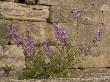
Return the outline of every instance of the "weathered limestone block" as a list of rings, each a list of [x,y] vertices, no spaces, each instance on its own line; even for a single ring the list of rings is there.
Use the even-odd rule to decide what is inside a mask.
[[[102,44],[100,45],[104,44],[109,46],[110,44],[110,39],[109,34],[110,36],[110,30],[109,25],[105,26],[107,25],[103,26],[104,29],[102,31]]]
[[[76,23],[71,23],[73,22],[69,23],[59,23],[61,27],[63,27],[67,33],[67,34],[69,37],[69,38],[72,42],[72,44],[76,45],[80,45],[85,42],[89,42],[91,46],[92,44],[93,46],[93,41],[96,35],[96,33],[99,29],[101,33],[101,40],[98,44],[103,46],[103,45],[107,46],[110,45],[110,41],[109,34],[110,31],[109,26],[100,24],[94,24],[94,21],[92,24],[90,21],[90,23],[86,21],[84,22],[82,22],[78,24],[78,27]]]
[[[110,53],[108,54],[103,54],[99,56],[87,56],[82,58],[80,62],[81,63],[75,64],[77,65],[72,67],[79,68],[83,68],[96,67],[110,67],[110,61],[109,63],[110,59],[109,55]]]
[[[83,8],[86,7],[90,7],[94,6],[94,8],[97,7],[95,8],[100,7],[100,5],[105,4],[109,4],[110,2],[109,0],[99,0],[101,1],[97,0],[39,0],[38,2],[39,4],[52,5],[59,5],[66,6],[79,7]]]
[[[79,23],[88,24],[98,25],[99,24],[104,23],[104,25],[109,25],[109,19],[110,21],[109,13],[110,15],[110,10],[108,9],[102,12],[101,10],[95,10],[91,9],[91,10],[86,9],[82,9],[82,13],[81,11],[82,16],[81,17],[78,21]],[[50,13],[51,13],[50,16],[49,21],[51,22],[55,20],[59,22],[64,23],[71,22],[76,24],[77,22],[77,18],[73,15],[72,11],[74,11],[74,8],[70,7],[63,7],[59,6],[55,7],[57,6],[52,6],[50,10],[51,10]]]
[[[91,67],[110,67],[110,59],[109,54],[110,56],[110,49],[109,51],[110,45],[110,38],[109,36],[110,30],[109,26],[105,25],[103,26],[100,24],[94,24],[94,23],[92,24],[88,22],[88,23],[87,25],[84,21],[84,23],[80,24],[82,23],[80,23],[77,28],[76,25],[77,24],[71,23],[60,23],[61,27],[63,27],[66,31],[69,37],[69,39],[73,42],[71,43],[77,47],[78,46],[80,47],[83,43],[88,42],[91,48],[90,47],[90,51],[89,54],[88,54],[84,56],[84,54],[82,54],[82,56],[80,61],[81,62],[75,65],[77,66],[72,66],[76,68],[80,67],[84,68]],[[101,32],[101,41],[98,42],[96,46],[93,42],[97,29],[98,30],[102,31]]]
[[[12,26],[16,27],[18,29],[18,33],[19,31],[22,38],[23,38],[27,37],[25,36],[29,34],[35,42],[39,44],[39,41],[41,43],[47,39],[50,41],[53,41],[52,28],[50,24],[43,22],[34,22],[20,21],[13,20],[12,22]]]
[[[94,39],[95,34],[95,30],[96,32],[97,30],[95,25],[86,25],[82,24],[78,26],[77,29],[78,29],[77,32],[77,37],[79,45],[80,45],[86,42],[92,43]]]
[[[67,6],[66,7],[62,6],[52,6],[50,9],[50,22],[52,22],[54,20],[58,20],[60,22],[75,22],[77,19],[72,12],[74,12],[77,7],[73,8],[75,7],[71,7]],[[101,18],[101,16],[102,16],[100,11],[99,10],[95,10],[94,8],[94,11],[91,7],[91,9],[87,9],[81,8],[81,16],[82,14],[81,19],[78,20],[82,21],[87,20],[91,22],[95,22],[93,23],[97,22],[95,23],[100,22]]]
[[[110,3],[110,0],[108,4],[107,3],[102,5],[101,5],[99,10],[101,11],[101,15],[100,17],[101,21],[105,24],[103,25],[109,25],[110,16],[109,18],[110,10],[110,5],[109,7]]]
[[[102,20],[104,24],[109,26],[110,25],[109,20],[110,22],[110,18],[109,14],[110,16],[110,11],[106,11],[104,12],[103,13],[103,19]]]
[[[12,67],[12,69],[15,68],[24,68],[25,66],[25,60],[23,50],[21,47],[17,47],[16,45],[10,45],[12,46],[7,45],[3,47],[1,51],[0,49],[0,57],[1,55],[0,59],[0,68],[5,67],[7,65]],[[2,53],[3,54],[1,54],[1,53]]]
[[[41,43],[47,39],[52,42],[54,42],[52,30],[52,26],[50,24],[43,22],[35,22],[21,21],[14,20],[10,21],[6,20],[0,20],[0,30],[1,28],[0,33],[0,44],[2,45],[6,45],[10,43],[10,41],[12,45],[13,44],[15,43],[11,40],[10,36],[9,31],[10,24],[11,25],[16,28],[19,33],[20,33],[20,37],[23,39],[27,37],[25,36],[29,34],[35,42],[39,44],[39,41]]]
[[[109,41],[109,39],[107,39],[107,37],[104,36],[106,35],[106,32],[109,32],[109,30],[107,28],[105,28],[106,26],[103,26],[100,24],[99,25],[91,24],[88,23],[88,24],[85,23],[84,24],[81,24],[77,26],[78,37],[77,37],[80,42],[80,43],[83,43],[83,42],[88,42],[90,43],[93,44],[93,41],[96,35],[96,32],[99,30],[101,32],[101,40],[102,40],[102,43],[100,43],[101,44],[104,43],[105,46],[105,44],[108,45],[108,43],[104,43],[104,42]],[[106,39],[105,39],[106,38]]]
[[[49,7],[47,6],[42,6],[36,5],[32,6],[30,5],[20,4],[8,2],[0,2],[0,16],[1,14],[0,18],[9,19],[15,20],[19,20],[26,21],[24,20],[29,21],[46,21],[47,19],[48,17],[49,19]]]
[[[79,42],[81,43],[85,42],[89,42],[91,46],[92,45],[93,46],[94,45],[93,40],[95,39],[96,33],[98,30],[102,33],[101,34],[100,40],[97,44],[101,46],[109,46],[110,44],[110,36],[109,38],[110,29],[108,25],[96,24],[97,25],[93,24],[89,24],[83,23],[85,24],[80,24],[77,28],[78,36],[77,34],[78,38],[77,36]]]
[[[96,26],[98,27],[92,26],[86,26],[88,27],[84,26],[81,26],[79,29],[78,40],[79,38],[80,43],[84,43],[85,41],[89,42],[90,47],[91,47],[88,55],[82,56],[82,59],[79,61],[82,63],[77,64],[76,67],[86,68],[87,67],[110,67],[110,61],[109,63],[110,59],[110,55],[109,57],[110,53],[110,49],[109,51],[110,45],[110,36],[109,38],[110,29],[106,27],[109,27],[107,26],[102,27],[100,26]],[[93,41],[95,35],[95,31],[98,29],[102,32],[102,37],[101,41],[98,42],[96,46],[95,44],[94,46]]]
[[[56,20],[60,22],[67,22],[70,21],[68,22],[73,21],[75,20],[72,13],[73,10],[72,7],[66,7],[56,6],[52,6],[50,9],[50,17],[49,21],[51,22],[55,20]]]
[[[4,20],[0,20],[0,45],[3,45],[8,44],[8,43],[10,40],[9,36],[10,38],[9,33],[9,32],[8,28],[10,23],[10,21],[6,20],[2,21]]]
[[[38,2],[39,4],[52,5],[56,5],[69,6],[83,6],[85,5],[81,4],[85,2],[86,4],[87,0],[82,0],[84,1],[80,0],[39,0]]]

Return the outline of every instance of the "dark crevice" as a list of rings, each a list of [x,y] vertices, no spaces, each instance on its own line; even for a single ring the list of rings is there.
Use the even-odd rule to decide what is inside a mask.
[[[110,69],[110,67],[105,67],[108,69]]]
[[[25,0],[19,0],[18,3],[25,3]]]
[[[8,45],[11,45],[11,42],[9,40]]]
[[[38,0],[36,0],[36,5],[38,2]]]
[[[38,0],[32,0],[34,1],[30,0],[18,0],[17,4],[18,3],[22,3],[31,4],[37,4],[38,2]]]

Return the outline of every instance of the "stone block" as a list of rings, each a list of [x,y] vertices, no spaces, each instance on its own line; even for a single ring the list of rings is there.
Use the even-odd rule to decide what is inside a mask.
[[[79,23],[77,27],[77,24],[73,23],[59,23],[62,28],[64,28],[64,30],[68,33],[66,34],[70,37],[69,38],[72,42],[72,44],[77,45],[79,45],[85,42],[86,41],[90,43],[90,45],[93,45],[93,42],[94,38],[96,35],[97,30],[100,30],[101,34],[101,42],[100,40],[98,44],[101,46],[108,46],[110,42],[109,37],[109,32],[110,30],[108,26],[104,25],[91,23],[87,22],[87,23],[86,25],[86,20],[85,22]]]
[[[74,7],[65,6],[67,7],[63,6],[52,6],[50,9],[50,16],[49,21],[52,22],[54,20],[56,20],[60,22],[76,22],[77,20],[77,19],[72,12],[74,12],[77,7],[74,8]],[[91,8],[88,9],[86,8],[87,9],[81,8],[81,15],[82,15],[80,19],[78,20],[82,21],[86,20],[90,22],[94,22],[95,23],[100,22],[101,18],[100,20],[100,16],[102,16],[100,11],[99,10],[95,10],[94,8],[94,10]]]
[[[20,68],[25,68],[25,60],[23,50],[21,47],[17,47],[16,45],[10,45],[12,46],[7,45],[4,47],[3,48],[0,52],[0,57],[1,55],[0,60],[0,68],[5,67],[5,65],[11,66],[13,68],[11,69]],[[1,54],[2,52],[2,56]]]
[[[99,0],[101,1],[97,0],[39,0],[38,3],[39,4],[51,5],[55,5],[66,6],[79,7],[83,8],[88,7],[89,8],[90,7],[94,7],[95,8],[96,7],[97,8],[101,6],[103,4],[109,4],[110,2],[109,0]]]
[[[110,25],[109,21],[110,19],[109,15],[110,13],[109,9],[108,11],[104,11],[102,15],[103,15],[102,18],[102,20],[104,24],[109,26]]]
[[[49,19],[49,7],[47,6],[33,5],[35,6],[29,5],[21,4],[9,2],[0,2],[0,16],[1,14],[0,18],[14,20],[30,21],[46,21],[47,19],[48,17]]]
[[[85,5],[81,4],[85,2],[86,4],[87,0],[82,0],[84,1],[80,0],[39,0],[38,3],[39,4],[52,5],[56,5],[69,6],[83,6]]]
[[[76,25],[77,24],[71,23],[60,23],[61,27],[63,27],[66,31],[68,35],[71,40],[73,45],[77,45],[79,46],[83,44],[83,43],[87,41],[90,45],[91,48],[89,54],[84,56],[84,54],[82,54],[81,58],[79,56],[79,59],[81,59],[80,62],[74,66],[73,64],[73,67],[78,68],[82,67],[81,68],[97,67],[110,67],[110,62],[109,64],[110,59],[109,54],[110,54],[109,47],[110,49],[109,45],[110,47],[109,30],[110,32],[109,26],[100,24],[96,24],[92,23],[94,24],[88,23],[87,25],[84,21],[84,23],[79,24],[77,28]],[[101,42],[100,40],[97,44],[99,45],[94,45],[93,41],[95,36],[95,34],[97,30],[100,30],[102,34],[102,35],[101,38],[102,36]]]
[[[109,58],[108,59],[109,55],[107,54],[103,54],[102,52],[102,55],[98,56],[91,56],[83,57],[81,61],[79,62],[81,63],[75,64],[77,65],[72,67],[79,68],[86,68],[97,67],[101,68],[99,67],[105,68],[106,67],[110,67]]]
[[[84,25],[86,24],[81,24],[77,27],[78,29],[77,30],[78,34],[77,37],[80,44],[85,43],[83,42],[88,42],[91,46],[91,47],[95,46],[93,42],[94,39],[96,35],[97,30],[100,30],[101,34],[101,39],[102,40],[98,41],[97,45],[101,47],[105,47],[110,45],[109,42],[110,44],[110,40],[108,34],[109,36],[110,28],[109,30],[108,26],[104,25],[99,24],[101,25],[90,24],[86,25],[88,24]]]
[[[11,40],[10,36],[9,31],[10,24],[11,25],[16,28],[19,33],[21,38],[23,39],[27,37],[25,36],[29,34],[32,38],[34,41],[35,42],[39,44],[39,41],[41,43],[47,39],[52,42],[54,42],[52,30],[52,26],[48,23],[42,22],[35,22],[23,21],[11,20],[13,21],[4,20],[0,20],[0,29],[1,27],[0,34],[0,40],[1,38],[0,43],[2,45],[6,45],[10,43],[13,44],[15,43]]]
[[[0,20],[0,45],[4,45],[9,43],[8,42],[10,41],[9,31],[8,28],[10,24],[10,21],[6,20],[2,21],[4,20]]]
[[[110,55],[109,57],[110,51],[109,52],[110,44],[110,40],[108,34],[109,36],[109,29],[106,28],[106,26],[103,28],[102,29],[99,25],[99,27],[94,27],[96,28],[92,27],[88,26],[90,27],[85,27],[86,30],[84,32],[84,29],[80,29],[79,33],[78,37],[79,36],[78,38],[80,42],[80,44],[85,42],[84,41],[90,42],[89,43],[91,48],[90,49],[89,54],[84,56],[84,54],[82,54],[82,57],[79,64],[78,63],[76,67],[78,68],[82,68],[97,67],[110,67],[110,61],[109,63],[110,59]],[[97,46],[92,43],[93,39],[96,29],[100,29],[102,32],[102,37],[101,41],[98,42],[97,44],[98,44]]]
[[[98,24],[87,24],[83,23],[78,25],[78,27],[75,27],[77,26],[73,23],[74,24],[70,23],[60,23],[61,27],[63,27],[66,31],[72,41],[72,44],[76,45],[80,45],[84,43],[85,41],[89,42],[91,48],[89,54],[84,56],[83,57],[83,53],[80,61],[80,63],[76,64],[77,65],[72,67],[81,68],[79,67],[83,68],[96,67],[109,67],[110,65],[109,60],[110,62],[110,58],[109,56],[110,52],[109,50],[110,46],[109,48],[110,44],[109,33],[110,29],[106,25],[102,26],[101,24],[97,25]],[[102,32],[102,37],[101,41],[98,42],[98,46],[94,45],[93,42],[95,35],[95,34],[98,29]]]
[[[41,43],[47,39],[50,41],[53,41],[52,28],[50,24],[43,22],[33,22],[21,21],[17,21],[13,20],[12,22],[12,26],[16,28],[20,34],[22,39],[26,38],[26,35],[30,34],[29,35],[33,40],[35,43],[39,44],[39,41]]]

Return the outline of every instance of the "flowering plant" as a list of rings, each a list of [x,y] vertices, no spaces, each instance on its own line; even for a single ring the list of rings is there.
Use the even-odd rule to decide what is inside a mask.
[[[26,66],[27,69],[22,73],[21,79],[38,78],[46,78],[57,77],[68,76],[69,73],[69,75],[72,74],[68,72],[69,67],[70,67],[77,62],[74,61],[77,59],[78,53],[77,54],[74,48],[69,41],[69,38],[66,32],[59,24],[59,23],[54,21],[52,25],[53,25],[53,29],[54,35],[56,39],[56,44],[58,45],[51,45],[48,40],[45,40],[41,46],[36,46],[34,42],[32,40],[30,36],[29,36],[24,39],[21,38],[20,35],[17,30],[13,27],[10,28],[10,34],[13,40],[16,43],[17,47],[22,46],[24,50],[24,54],[25,58]]]

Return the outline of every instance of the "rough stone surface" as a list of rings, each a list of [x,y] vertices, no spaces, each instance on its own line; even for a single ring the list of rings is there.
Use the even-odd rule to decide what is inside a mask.
[[[67,4],[64,0],[60,0],[59,2],[61,1],[62,3],[59,4],[61,5],[53,6],[49,9],[51,10],[50,13],[51,13],[50,16],[50,22],[53,22],[51,21],[56,20],[60,22],[75,22],[76,20],[76,19],[72,13],[72,10],[73,12],[75,8],[79,8],[83,9],[82,10],[82,16],[80,20],[80,21],[84,22],[84,20],[86,20],[92,23],[95,22],[93,23],[98,23],[102,22],[102,21],[106,24],[107,22],[108,20],[109,22],[110,17],[109,19],[108,15],[110,11],[110,5],[109,7],[110,2],[108,1],[102,0],[98,2],[97,0],[92,1],[92,0],[88,2],[88,1],[76,0],[73,1],[73,0],[72,1],[76,3],[72,5],[74,6],[70,6],[70,5],[72,2],[68,0],[65,1],[67,1],[69,5],[67,5]],[[66,4],[65,6],[63,5],[63,6],[60,4]],[[82,7],[82,5],[86,6],[87,7]],[[79,7],[76,5],[81,5]],[[81,3],[79,4],[78,1],[79,1]],[[105,20],[103,21],[103,17]],[[53,3],[55,2],[54,0]],[[48,0],[47,2],[49,2]],[[62,2],[64,1],[64,3]],[[94,1],[94,5],[93,3]],[[103,10],[103,14],[102,12]]]
[[[4,20],[0,20],[0,25],[1,29],[0,32],[1,30],[0,35],[1,33],[0,37],[1,41],[0,39],[0,44],[8,44],[9,43],[11,39],[9,35],[9,28],[10,26],[8,25],[11,25],[16,28],[19,33],[20,33],[20,37],[23,39],[29,34],[35,42],[39,43],[40,42],[41,43],[47,39],[50,41],[55,41],[53,39],[52,30],[52,26],[50,24],[43,22],[37,22],[23,21],[11,20],[13,21]],[[13,41],[10,42],[13,44]]]
[[[110,44],[109,39],[109,35],[108,37],[110,30],[108,27],[110,26],[106,25],[104,26],[100,24],[98,25],[93,24],[89,24],[89,21],[88,24],[79,23],[78,27],[77,24],[73,23],[59,23],[62,28],[64,28],[67,33],[67,35],[70,37],[68,38],[72,40],[74,45],[77,44],[75,45],[79,45],[85,42],[86,41],[90,43],[90,45],[94,46],[93,45],[93,42],[95,35],[98,29],[99,30],[100,30],[102,34],[101,38],[102,36],[102,38],[100,42],[97,44],[100,46],[109,46],[109,42]]]
[[[8,44],[9,40],[10,41],[9,35],[9,31],[8,29],[10,22],[11,21],[4,20],[6,21],[0,20],[0,45],[3,45]]]
[[[10,67],[12,67],[12,69],[23,68],[25,68],[25,60],[24,62],[25,58],[24,60],[24,55],[23,51],[21,47],[17,47],[16,45],[11,45],[9,46],[8,44],[7,46],[1,47],[0,54],[0,68],[5,67],[7,65]]]
[[[39,44],[39,41],[41,43],[47,39],[50,41],[54,41],[53,40],[51,29],[52,28],[50,24],[43,22],[33,22],[23,21],[19,21],[13,20],[12,22],[12,26],[17,27],[15,28],[19,30],[18,31],[23,39],[24,38],[27,37],[25,36],[29,34],[32,38],[33,40],[34,41]]]
[[[82,68],[95,67],[109,67],[110,66],[109,62],[110,58],[109,60],[109,55],[103,54],[104,55],[94,56],[88,56],[84,57],[83,55],[82,61],[81,59],[80,64],[79,62],[76,66],[77,69],[77,67]],[[97,51],[97,50],[96,49],[96,51]]]
[[[46,21],[46,20],[49,16],[49,7],[45,6],[34,5],[34,6],[22,4],[18,4],[9,2],[0,2],[0,17],[4,19],[20,20],[25,21],[25,20],[28,21]]]
[[[73,45],[74,43],[74,46],[78,46],[80,47],[83,43],[88,42],[91,48],[87,56],[86,54],[85,57],[83,53],[82,55],[81,62],[75,66],[72,66],[76,68],[80,67],[82,68],[91,67],[109,67],[110,65],[110,61],[109,63],[110,58],[109,56],[110,52],[109,50],[110,46],[109,48],[110,44],[109,34],[110,28],[109,30],[108,25],[106,26],[102,26],[101,24],[97,25],[89,24],[78,23],[80,24],[76,27],[76,24],[72,23],[60,23],[61,27],[63,27],[66,31],[69,37],[72,42]],[[98,42],[96,46],[93,42],[95,35],[95,34],[98,29],[102,32],[102,37],[101,41]]]
[[[58,79],[44,80],[23,80],[9,79],[1,79],[2,82],[109,82],[110,80],[110,76],[104,76],[99,78],[93,77],[86,78],[88,77],[82,78],[68,78]]]
[[[0,48],[2,51],[2,47],[3,47],[8,44],[10,40],[8,30],[9,25],[11,25],[17,28],[18,32],[19,31],[22,38],[25,38],[25,36],[28,32],[37,43],[41,42],[41,43],[46,39],[48,39],[53,42],[55,41],[55,38],[53,38],[52,25],[51,27],[50,22],[55,21],[53,20],[60,22],[60,24],[66,31],[72,42],[72,44],[78,47],[86,41],[90,43],[91,49],[88,55],[81,54],[81,61],[75,67],[79,68],[98,67],[110,67],[110,56],[109,58],[110,52],[110,36],[109,38],[110,32],[110,27],[109,29],[110,23],[110,0],[38,0],[38,5],[26,5],[25,3],[31,4],[35,4],[36,3],[35,0],[26,0],[22,3],[21,1],[15,0],[0,0],[0,45],[3,45]],[[3,67],[2,63],[6,62],[6,63],[10,65],[14,65],[14,67],[22,67],[21,62],[23,62],[23,57],[15,54],[19,54],[22,52],[15,51],[17,50],[19,50],[19,48],[15,48],[17,47],[11,45],[9,49],[6,50],[8,51],[1,52],[1,57],[0,66]],[[95,33],[98,29],[101,30],[102,34],[102,39],[99,43],[98,41],[98,46],[97,46],[93,44],[93,39],[95,35]],[[82,12],[82,17],[77,20],[73,14],[71,13],[77,8],[81,8]],[[17,61],[18,65],[14,63]],[[102,79],[100,81],[104,82],[102,81],[106,82]],[[79,81],[82,82],[86,82],[85,80],[83,81]],[[12,49],[16,49],[14,52]],[[11,3],[13,2],[18,2],[16,3]],[[7,54],[5,57],[4,54]],[[109,77],[105,77],[103,78],[107,78]],[[90,80],[89,80],[90,82],[92,81]],[[7,1],[9,2],[4,2]]]
[[[83,68],[88,67],[109,67],[109,53],[110,55],[109,46],[110,45],[109,34],[110,30],[109,30],[108,26],[101,27],[103,26],[99,25],[99,26],[89,24],[87,25],[81,24],[77,27],[76,28],[76,24],[70,23],[60,23],[61,27],[63,27],[67,33],[72,42],[73,45],[78,46],[82,44],[86,41],[90,43],[91,47],[90,56],[84,56],[83,59],[79,65],[75,66],[75,67],[79,68],[77,67],[85,67]],[[26,34],[27,31],[30,31],[30,33],[32,36],[32,37],[35,41],[35,42],[39,43],[40,40],[41,44],[44,40],[49,39],[50,41],[54,41],[55,40],[52,35],[52,26],[47,23],[36,22],[18,21],[15,20],[11,21],[11,23],[9,21],[6,23],[11,24],[13,25],[12,26],[16,27],[18,31],[19,31],[22,38],[24,38]],[[96,29],[100,29],[101,30],[103,34],[102,35],[103,39],[98,44],[98,46],[94,46],[92,42],[93,42],[93,40],[95,33],[98,30]],[[2,22],[5,21],[7,20],[2,20]]]
[[[74,12],[74,10],[78,7],[73,8],[75,7],[71,7],[65,6],[67,7],[63,6],[53,6],[49,9],[51,10],[50,13],[51,13],[50,16],[49,21],[52,22],[53,20],[57,20],[59,22],[71,22],[75,23],[77,19],[72,12]],[[109,7],[108,10],[104,10],[105,9],[100,10],[95,9],[91,8],[86,9],[88,8],[83,9],[85,8],[81,8],[82,12],[81,13],[82,15],[80,19],[79,20],[79,21],[84,22],[86,20],[91,23],[93,24],[94,22],[94,24],[102,22],[106,24],[108,20],[110,20],[110,18],[108,16],[109,12],[110,14]],[[101,11],[103,10],[103,14]],[[106,4],[105,4],[105,5],[109,6]]]
[[[74,23],[59,23],[62,28],[64,28],[65,32],[66,30],[67,36],[68,36],[70,41],[71,41],[71,44],[75,45],[79,45],[78,37],[77,30],[78,32],[77,28]]]
[[[83,8],[87,7],[85,8],[93,6],[96,8],[101,6],[100,5],[104,4],[105,3],[109,4],[110,2],[109,0],[99,0],[101,1],[97,0],[39,0],[38,2],[39,4],[52,5],[59,5],[66,6],[79,7]]]
[[[110,69],[104,68],[87,68],[85,69],[80,69],[82,70],[78,69],[72,69],[71,72],[72,72],[76,75],[74,77],[70,78],[61,78],[47,79],[43,79],[39,80],[37,79],[23,80],[19,80],[15,77],[11,77],[14,75],[11,73],[15,71],[13,71],[11,72],[9,77],[6,77],[0,76],[0,81],[3,82],[109,82],[110,80]],[[18,70],[15,74],[14,72],[15,75],[20,73],[19,72]],[[0,71],[1,76],[3,73],[3,71]]]

